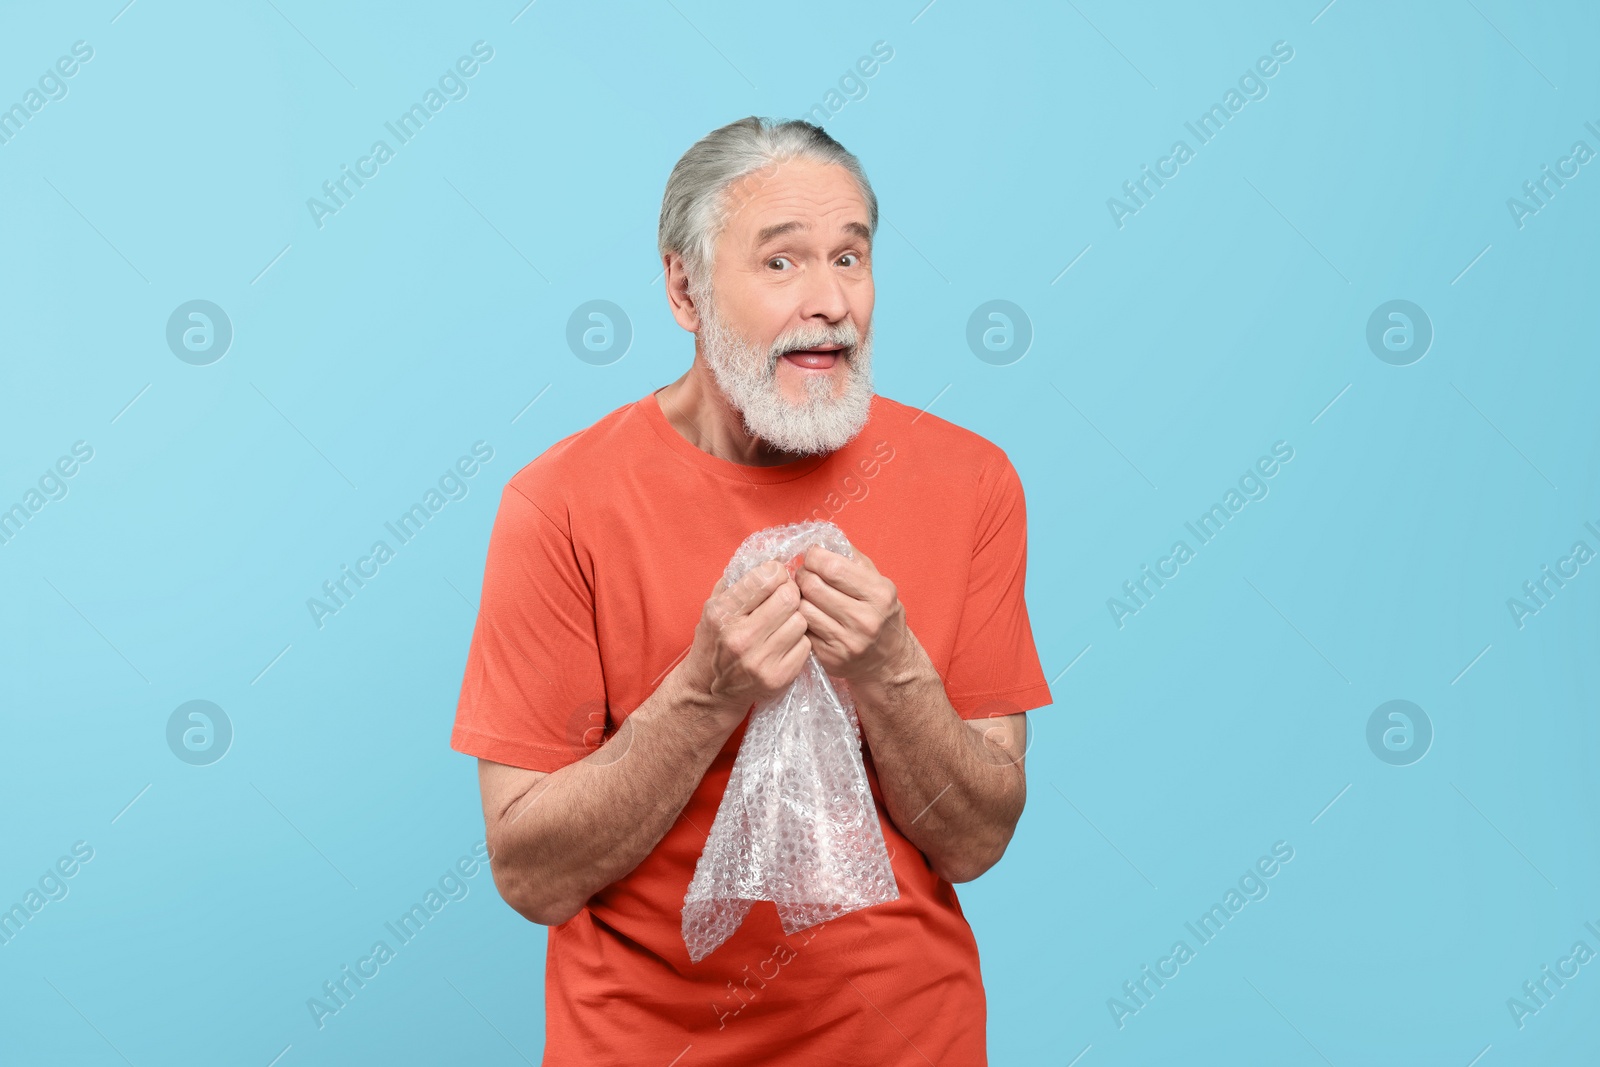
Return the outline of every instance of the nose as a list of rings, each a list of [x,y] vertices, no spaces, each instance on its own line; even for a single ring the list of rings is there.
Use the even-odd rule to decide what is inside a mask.
[[[829,325],[835,325],[848,317],[850,305],[843,283],[831,268],[826,267],[819,271],[808,271],[801,293],[800,317],[807,322],[824,322]]]

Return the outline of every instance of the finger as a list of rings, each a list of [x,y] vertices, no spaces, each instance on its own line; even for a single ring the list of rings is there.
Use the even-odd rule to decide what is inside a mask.
[[[846,632],[845,627],[815,604],[803,599],[799,607],[799,612],[805,619],[809,633],[823,643],[832,646],[839,645]]]
[[[801,611],[807,621],[806,635],[811,642],[812,650],[825,665],[846,661],[851,655],[852,649],[845,630],[814,606],[802,603]]]
[[[874,562],[858,547],[852,545],[850,554],[840,556],[847,561],[858,563],[862,565],[875,576],[879,573]]]
[[[795,613],[802,599],[798,587],[785,576],[784,580],[745,618],[734,623],[741,635],[749,639],[752,647],[759,648]]]
[[[800,654],[800,658],[809,653],[811,645],[807,637],[807,627],[804,618],[797,612],[793,612],[758,646],[751,660],[751,666],[755,669],[769,667],[775,674],[785,674],[798,649],[803,647],[806,651]]]
[[[870,582],[878,576],[876,570],[864,556],[846,557],[819,546],[811,546],[804,558],[804,568],[837,589],[859,599],[866,599],[870,594]]]
[[[797,611],[790,611],[757,646],[755,654],[759,663],[769,660],[779,660],[807,635],[808,625],[804,617]]]
[[[813,651],[812,643],[803,634],[799,639],[780,659],[777,664],[777,672],[783,676],[792,676],[798,674],[805,660]]]
[[[853,625],[871,607],[864,602],[853,597],[827,582],[824,578],[810,571],[804,571],[796,577],[797,587],[807,602],[820,609],[837,623],[846,627]]]
[[[801,574],[797,582],[806,605],[821,613],[832,626],[829,630],[825,624],[814,630],[831,650],[848,655],[851,634],[882,636],[890,631],[891,619],[877,604],[848,596],[811,574]],[[893,626],[909,634],[902,614],[894,617]]]
[[[750,614],[762,604],[776,588],[788,580],[789,576],[784,566],[776,561],[767,561],[752,569],[731,586],[718,595],[720,606],[727,619]]]

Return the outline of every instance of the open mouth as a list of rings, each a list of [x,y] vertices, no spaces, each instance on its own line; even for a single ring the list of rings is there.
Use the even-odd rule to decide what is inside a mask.
[[[839,359],[846,358],[848,354],[846,346],[835,344],[794,350],[784,353],[780,358],[792,366],[805,370],[818,371],[830,371]]]

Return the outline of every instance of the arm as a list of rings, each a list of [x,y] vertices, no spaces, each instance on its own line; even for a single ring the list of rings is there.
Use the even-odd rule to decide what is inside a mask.
[[[978,720],[963,720],[951,704],[933,664],[907,625],[895,588],[861,552],[849,559],[817,547],[809,550],[796,580],[806,600],[802,605],[818,658],[832,674],[848,679],[889,814],[903,834],[923,851],[936,873],[952,883],[973,880],[1001,859],[1026,802],[1023,762],[1025,713]]]
[[[553,926],[571,919],[595,893],[634,870],[670,828],[731,731],[712,709],[690,692],[675,670],[642,705],[630,714],[613,737],[583,759],[553,772],[533,771],[479,759],[480,784],[494,881],[504,900],[529,921]]]
[[[810,652],[796,586],[782,566],[774,563],[754,570],[731,589],[717,588],[705,605],[689,653],[604,745],[577,761],[548,774],[480,759],[480,783],[493,876],[503,899],[532,922],[553,926],[571,918],[598,892],[636,868],[672,826],[710,764],[753,703],[786,687],[798,674]]]
[[[1026,713],[974,720],[962,720],[946,696],[943,684],[920,645],[916,644],[918,662],[900,676],[883,681],[860,681],[851,685],[888,811],[903,834],[924,852],[935,872],[953,884],[976,879],[1003,857],[1025,805],[1026,791],[1023,760]]]

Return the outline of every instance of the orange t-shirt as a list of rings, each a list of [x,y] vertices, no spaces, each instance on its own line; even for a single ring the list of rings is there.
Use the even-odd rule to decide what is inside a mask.
[[[896,585],[908,622],[942,677],[952,706],[965,719],[1012,714],[1051,703],[1024,603],[1026,524],[1021,484],[1004,451],[974,433],[880,396],[861,435],[837,452],[777,466],[743,466],[700,452],[671,426],[653,394],[623,407],[553,446],[518,472],[505,488],[491,534],[480,607],[465,670],[451,747],[499,763],[552,772],[593,752],[689,648],[702,607],[740,541],[756,529],[813,518],[832,520]],[[691,964],[680,927],[684,900],[746,728],[741,722],[710,766],[679,818],[637,869],[594,895],[575,917],[548,930],[545,1065],[812,1065],[985,1064],[986,1004],[976,943],[951,884],[938,876],[888,816],[869,750],[863,755],[900,898],[785,936],[771,902],[756,902],[735,934],[699,964]]]

